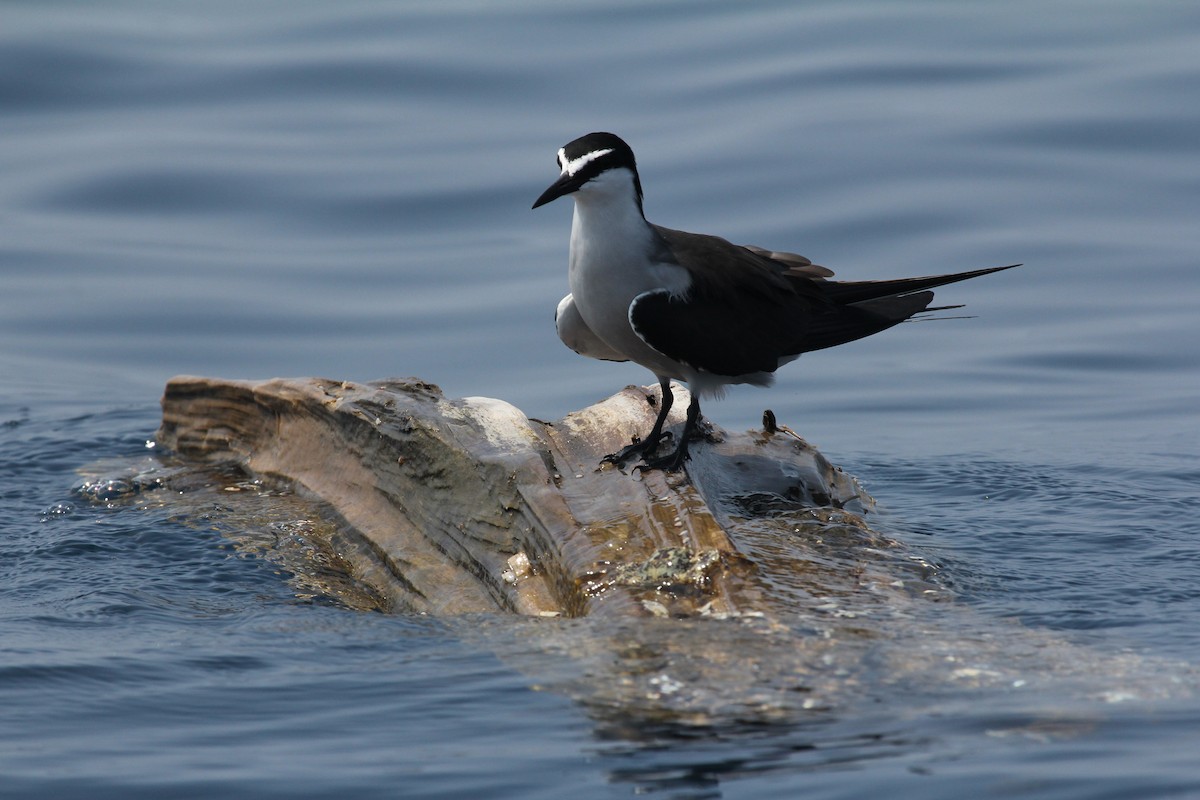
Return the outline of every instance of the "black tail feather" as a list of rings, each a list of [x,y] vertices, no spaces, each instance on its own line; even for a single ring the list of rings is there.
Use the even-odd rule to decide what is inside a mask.
[[[806,329],[801,352],[824,349],[860,339],[886,329],[907,320],[914,315],[925,311],[934,294],[930,290],[896,296],[879,297],[842,307],[836,311],[814,316]]]
[[[821,284],[826,296],[840,304],[846,305],[879,298],[911,293],[977,277],[1013,268],[1022,265],[1015,264],[1004,266],[951,274],[888,280],[838,282],[828,281]]]

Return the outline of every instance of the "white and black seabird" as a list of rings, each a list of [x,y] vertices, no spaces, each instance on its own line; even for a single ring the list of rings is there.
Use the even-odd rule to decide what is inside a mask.
[[[570,241],[568,295],[557,305],[556,326],[561,340],[581,355],[607,360],[637,362],[655,373],[663,390],[657,419],[647,437],[604,459],[619,464],[639,454],[648,468],[679,469],[688,457],[688,444],[698,425],[700,396],[720,395],[729,384],[771,385],[777,368],[807,352],[843,344],[882,331],[930,308],[934,287],[1006,269],[1015,265],[945,275],[876,281],[830,281],[833,272],[798,255],[733,244],[721,238],[665,228],[648,222],[644,217],[642,188],[631,148],[615,134],[594,131],[567,144],[556,153],[561,175],[533,204],[534,209],[564,195],[574,194],[575,208]],[[673,454],[654,458],[673,399],[669,383],[673,379],[687,382],[692,394],[683,431]]]

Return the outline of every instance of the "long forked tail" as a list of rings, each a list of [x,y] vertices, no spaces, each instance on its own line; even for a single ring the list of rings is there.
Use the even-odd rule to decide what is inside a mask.
[[[822,288],[827,296],[839,304],[846,305],[874,299],[911,293],[1010,269],[1021,265],[1009,265],[951,274],[887,280],[855,281],[828,281],[822,284]]]
[[[821,285],[833,302],[836,310],[814,316],[809,322],[802,344],[801,352],[828,348],[866,337],[891,327],[924,312],[951,309],[961,306],[929,307],[934,295],[931,288],[1019,266],[1015,265],[944,275],[891,280],[851,282],[828,282]]]

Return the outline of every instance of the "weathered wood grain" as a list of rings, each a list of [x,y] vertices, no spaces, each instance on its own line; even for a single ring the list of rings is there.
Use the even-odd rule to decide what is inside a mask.
[[[313,379],[249,382],[180,377],[165,387],[162,424],[154,452],[133,463],[96,464],[77,491],[94,502],[169,509],[186,524],[216,526],[243,552],[266,552],[292,574],[299,595],[325,594],[351,607],[439,615],[447,626],[520,668],[534,684],[576,697],[612,735],[639,737],[645,725],[728,725],[814,718],[896,691],[957,700],[987,687],[1005,692],[1039,683],[1050,698],[1068,691],[1150,697],[1197,685],[1192,668],[1095,653],[1047,634],[977,614],[953,598],[924,557],[866,524],[872,502],[851,479],[783,427],[735,435],[712,429],[680,475],[600,467],[599,460],[650,427],[657,393],[634,387],[553,423],[531,420],[510,404],[484,398],[447,399],[432,385],[414,379],[355,384]]]
[[[710,443],[696,447],[685,476],[599,466],[600,459],[651,426],[657,393],[634,387],[554,423],[531,420],[507,402],[484,398],[446,399],[436,386],[416,380],[383,381],[366,385],[315,379],[250,382],[179,376],[166,385],[159,443],[185,458],[239,463],[253,473],[278,479],[327,503],[357,536],[359,547],[350,557],[361,576],[402,609],[438,614],[503,611],[534,615],[654,614],[676,616],[762,612],[765,595],[758,568],[737,546],[739,520],[762,508],[863,505],[871,503],[855,483],[795,436],[781,431],[736,435],[712,430]],[[796,537],[794,518],[779,523],[783,536]],[[685,390],[677,388],[676,409],[688,406]],[[758,526],[779,516],[758,514]]]

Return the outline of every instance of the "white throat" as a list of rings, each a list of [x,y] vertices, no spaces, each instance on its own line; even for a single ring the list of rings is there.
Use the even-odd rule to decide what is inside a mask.
[[[638,205],[632,173],[628,169],[619,168],[607,171],[592,179],[573,195],[575,205],[570,246],[570,265],[572,280],[579,269],[601,269],[614,278],[622,272],[646,263],[653,244],[653,234]]]
[[[677,264],[661,262],[662,253],[656,232],[644,218],[637,202],[633,173],[624,167],[603,172],[574,193],[575,207],[570,245],[569,282],[575,307],[590,330],[610,349],[649,368],[660,376],[684,377],[679,366],[648,346],[634,331],[629,320],[629,308],[639,294],[665,288],[674,293],[685,295],[692,281],[687,271]]]

